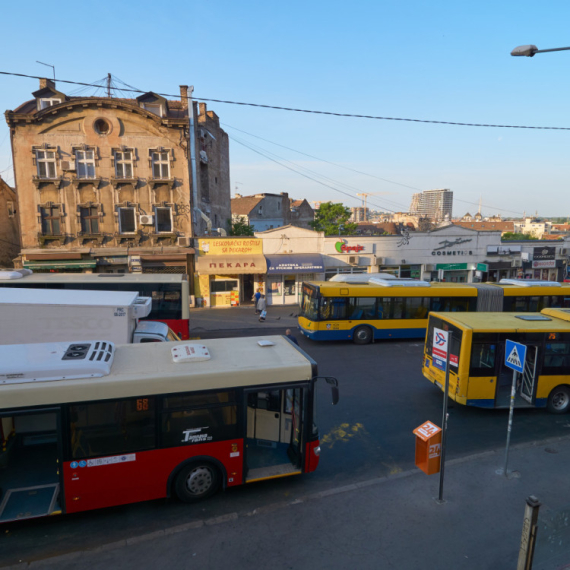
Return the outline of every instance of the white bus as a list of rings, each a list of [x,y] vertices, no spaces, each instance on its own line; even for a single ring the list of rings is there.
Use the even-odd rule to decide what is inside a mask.
[[[191,502],[207,497],[220,488],[314,471],[318,465],[320,451],[315,409],[317,364],[284,336],[207,340],[206,345],[184,342],[115,346],[107,341],[0,346],[0,420],[2,449],[0,453],[0,522],[80,511],[172,496]],[[335,378],[325,378],[333,390],[333,405],[338,401],[338,384]]]

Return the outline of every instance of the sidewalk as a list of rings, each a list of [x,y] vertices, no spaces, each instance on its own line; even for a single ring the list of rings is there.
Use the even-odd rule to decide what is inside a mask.
[[[570,456],[570,436],[531,445],[527,444],[510,449],[509,479],[495,473],[504,463],[504,449],[447,462],[445,471],[444,504],[437,504],[439,475],[429,476],[415,470],[295,498],[273,505],[263,505],[250,512],[231,512],[216,519],[198,521],[103,546],[95,550],[75,553],[41,561],[16,565],[11,568],[56,568],[60,570],[83,568],[106,570],[110,568],[160,568],[167,567],[220,569],[229,565],[236,570],[256,568],[289,569],[407,569],[499,570],[516,568],[526,498],[533,494],[542,502],[533,570],[565,569],[570,562],[570,528],[568,524]]]
[[[284,334],[286,328],[290,328],[294,332],[297,328],[297,315],[299,310],[297,305],[287,306],[270,306],[267,310],[267,316],[265,322],[260,322],[253,305],[247,306],[216,308],[196,308],[190,310],[190,338],[208,338],[211,333],[218,334],[223,331],[229,334],[221,336],[229,336],[238,331],[244,331],[253,335],[265,332],[272,334]]]

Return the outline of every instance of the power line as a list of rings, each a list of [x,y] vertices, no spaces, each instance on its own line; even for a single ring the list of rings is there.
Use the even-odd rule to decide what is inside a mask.
[[[412,122],[416,123],[489,128],[527,129],[542,130],[558,130],[569,131],[570,127],[535,126],[490,124],[460,122],[405,118],[399,117],[389,117],[335,112],[304,109],[264,104],[198,97],[193,97],[194,100],[252,107],[303,113],[315,114],[339,117],[406,122]],[[0,74],[5,75],[35,79],[45,79],[43,77],[11,72],[0,71]],[[99,87],[93,84],[61,79],[53,79],[57,82],[84,86]],[[154,92],[158,95],[165,97],[172,97],[177,98],[181,95]],[[140,93],[145,93],[145,91],[127,88],[122,90]]]
[[[237,128],[225,123],[220,123],[223,125],[248,135],[292,151],[305,156],[330,164],[339,168],[343,168],[350,171],[377,179],[386,182],[408,188],[414,190],[421,191],[421,189],[401,183],[383,178],[336,163],[317,157],[272,141]]]
[[[307,172],[311,175],[344,187],[351,190],[360,191],[361,189],[344,183],[321,174],[284,158],[278,155],[251,143],[250,142],[249,150],[258,150],[293,165],[297,169]],[[401,208],[406,208],[406,206],[390,200],[385,201],[391,203]],[[243,145],[243,142],[232,135],[231,139]],[[386,207],[371,203],[369,203],[381,208],[385,208]],[[356,195],[351,195],[351,198],[358,199]]]
[[[399,185],[419,192],[423,191],[419,188],[418,188],[382,178],[335,163],[298,150],[269,140],[237,128],[225,123],[222,123],[223,125],[253,137],[297,153],[331,165],[343,168],[387,182]],[[522,215],[522,213],[506,209],[493,206],[486,204],[482,204],[485,208],[503,211],[519,215]],[[408,207],[394,201],[387,199],[382,199],[383,202],[387,202],[405,209]],[[355,187],[336,181],[322,175],[315,173],[319,176],[321,176],[348,188],[355,189]],[[454,196],[454,202],[462,202],[473,205],[477,205],[479,204],[460,199]],[[369,202],[372,205],[381,208],[385,207]],[[230,137],[237,142],[241,142],[234,137]],[[274,154],[274,155],[283,160],[285,159]],[[315,172],[307,169],[310,172]],[[299,168],[303,168],[298,165]]]
[[[299,171],[294,168],[282,163],[275,159],[260,151],[253,148],[247,144],[232,137],[232,140],[258,154],[274,162],[279,165],[321,185],[322,185],[351,198],[355,198],[356,197],[329,184],[314,178],[304,173]],[[387,208],[384,208],[390,212],[395,213],[395,211]]]

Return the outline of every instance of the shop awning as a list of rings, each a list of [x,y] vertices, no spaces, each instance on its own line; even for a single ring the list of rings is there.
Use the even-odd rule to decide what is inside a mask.
[[[34,270],[47,270],[70,269],[84,269],[95,268],[98,263],[94,260],[68,261],[51,260],[42,262],[34,261],[24,261],[23,264],[24,268]]]
[[[267,263],[267,274],[285,274],[308,273],[321,273],[325,272],[322,254],[307,253],[305,254],[293,254],[271,255],[266,255]]]
[[[214,274],[219,275],[250,274],[265,274],[267,269],[266,261],[264,256],[260,254],[253,254],[251,255],[209,255],[196,258],[196,264],[195,273],[203,275],[210,275]]]

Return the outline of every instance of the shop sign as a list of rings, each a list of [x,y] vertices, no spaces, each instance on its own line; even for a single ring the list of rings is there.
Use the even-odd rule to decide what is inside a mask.
[[[466,239],[458,238],[452,241],[448,240],[444,240],[438,243],[441,245],[431,251],[432,256],[473,255],[472,250],[455,250],[448,249],[464,243],[472,242],[472,238]]]
[[[230,269],[253,269],[257,267],[254,261],[247,262],[243,261],[225,261],[221,262],[217,261],[215,262],[213,261],[208,264],[209,268],[214,269],[226,270]]]
[[[532,268],[555,268],[556,266],[556,262],[553,258],[553,260],[544,260],[532,261]]]
[[[477,271],[484,272],[488,272],[488,264],[481,263],[477,263],[476,268]]]
[[[451,263],[447,264],[437,264],[436,266],[436,270],[467,270],[468,268],[468,264],[466,263]]]
[[[552,247],[533,247],[533,260],[555,260],[555,247]],[[552,266],[536,266],[539,267],[554,267]]]
[[[255,238],[239,238],[233,239],[215,238],[209,239],[199,239],[199,255],[235,255],[262,254],[262,240]]]
[[[325,245],[325,250],[327,253],[340,254],[348,254],[350,255],[362,253],[368,254],[369,253],[374,253],[374,245],[371,243],[359,243],[355,241],[350,241],[346,239],[339,239],[333,244],[330,242]]]

